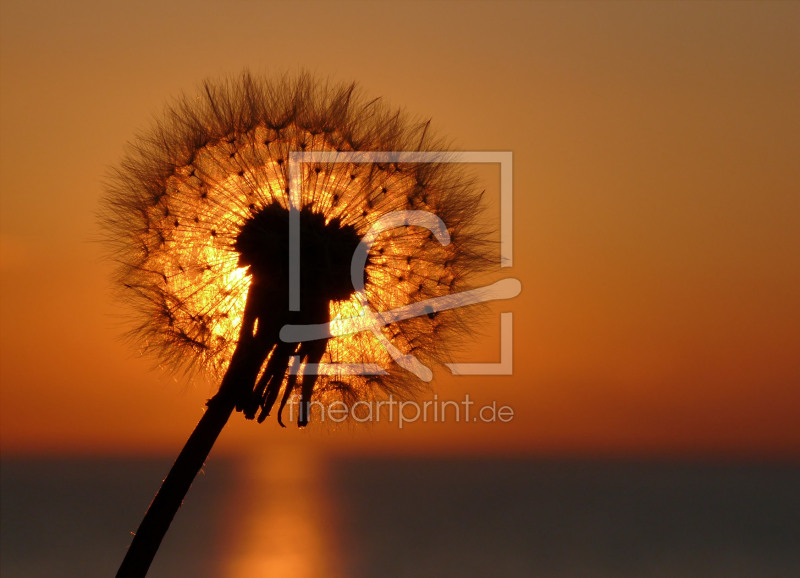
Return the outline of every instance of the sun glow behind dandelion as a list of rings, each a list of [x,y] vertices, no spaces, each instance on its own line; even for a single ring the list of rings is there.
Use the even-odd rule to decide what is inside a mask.
[[[314,396],[339,398],[347,402],[389,394],[406,398],[420,388],[419,382],[393,363],[386,344],[405,355],[416,356],[426,365],[447,359],[442,339],[463,324],[465,312],[449,311],[394,322],[380,329],[380,334],[346,332],[347,319],[365,315],[365,302],[375,311],[385,311],[468,289],[465,276],[490,264],[485,236],[474,224],[481,194],[461,171],[445,162],[350,162],[347,155],[354,151],[443,151],[443,142],[432,139],[427,122],[415,122],[375,100],[363,100],[351,85],[320,85],[306,77],[270,82],[245,75],[236,80],[204,85],[201,97],[177,100],[154,130],[137,141],[115,178],[107,219],[119,250],[121,279],[140,304],[137,333],[144,337],[144,347],[171,363],[225,373],[243,339],[271,339],[275,346],[263,344],[263,363],[251,379],[269,381],[271,385],[256,386],[254,395],[266,416],[280,389],[285,393],[280,407],[306,377],[305,364],[377,364],[388,369],[380,375],[344,375],[332,370],[312,378]],[[359,241],[383,216],[400,211],[425,211],[442,220],[453,242],[443,246],[426,227],[410,225],[383,231],[371,244],[365,265],[363,293],[359,296],[350,282],[350,260]],[[301,214],[301,306],[299,314],[288,312],[288,218],[290,206]],[[277,332],[286,323],[328,323],[340,330],[321,344],[287,344],[279,342]],[[288,177],[291,152],[324,153],[322,161],[301,163],[297,182]],[[250,401],[238,407],[254,417]],[[296,355],[302,367],[290,371]]]

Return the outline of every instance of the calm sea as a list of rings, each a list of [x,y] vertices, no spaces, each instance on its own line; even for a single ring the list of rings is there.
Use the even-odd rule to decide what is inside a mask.
[[[800,466],[580,461],[453,459],[328,459],[286,451],[245,459],[212,458],[193,487],[164,542],[149,577],[237,577],[280,576],[296,578],[377,577],[800,577]],[[169,459],[89,459],[45,460],[2,460],[1,571],[3,578],[73,577],[113,577],[138,522],[169,467]]]

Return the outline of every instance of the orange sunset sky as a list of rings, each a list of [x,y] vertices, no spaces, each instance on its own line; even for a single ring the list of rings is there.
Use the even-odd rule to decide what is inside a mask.
[[[215,384],[166,373],[120,338],[125,304],[115,301],[96,219],[104,175],[122,156],[124,144],[148,125],[170,97],[194,89],[202,79],[250,70],[270,74],[308,70],[322,77],[358,81],[364,91],[433,121],[433,127],[458,149],[514,152],[514,266],[501,274],[521,279],[523,291],[517,299],[494,305],[481,328],[486,343],[458,353],[462,360],[499,361],[499,312],[514,312],[514,375],[453,378],[440,368],[429,397],[512,406],[511,423],[439,423],[280,430],[273,420],[258,426],[234,415],[215,451],[227,452],[279,442],[300,442],[339,452],[556,454],[787,458],[800,456],[800,3],[777,3],[295,2],[67,3],[7,0],[2,3],[1,167],[0,444],[3,454],[175,454],[194,426]],[[483,168],[490,218],[497,215],[498,171]]]

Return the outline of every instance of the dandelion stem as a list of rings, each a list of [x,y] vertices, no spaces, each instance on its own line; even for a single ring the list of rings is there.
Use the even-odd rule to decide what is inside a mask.
[[[137,531],[126,555],[117,573],[115,578],[141,578],[145,576],[174,517],[197,474],[203,465],[221,431],[226,424],[235,406],[235,396],[231,394],[231,388],[224,388],[207,402],[207,409],[184,446],[148,510]]]

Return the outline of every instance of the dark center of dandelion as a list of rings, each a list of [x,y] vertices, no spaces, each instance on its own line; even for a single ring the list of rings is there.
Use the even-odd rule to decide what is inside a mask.
[[[282,342],[279,338],[280,328],[287,323],[311,324],[329,322],[330,301],[349,299],[354,290],[351,278],[351,260],[361,240],[355,228],[336,219],[327,222],[324,216],[307,209],[300,210],[299,228],[300,256],[300,311],[288,311],[290,256],[289,211],[277,204],[272,204],[252,215],[242,227],[233,246],[239,254],[239,265],[247,267],[252,277],[237,347],[232,357],[228,373],[237,401],[237,408],[250,420],[260,411],[257,419],[262,422],[270,412],[283,388],[278,418],[282,425],[281,412],[298,382],[297,368],[302,361],[308,365],[320,364],[328,342],[324,339],[296,344]],[[297,425],[307,425],[310,400],[316,378],[312,371],[304,371],[301,383],[301,400]]]
[[[350,272],[352,257],[361,239],[353,226],[343,224],[336,218],[327,223],[324,215],[304,209],[300,211],[300,255],[301,313],[307,304],[311,310],[332,300],[347,300],[353,292]],[[239,266],[248,266],[255,282],[288,295],[289,279],[289,211],[277,204],[271,204],[255,214],[245,222],[235,242],[235,249],[239,252]]]

